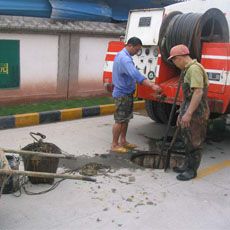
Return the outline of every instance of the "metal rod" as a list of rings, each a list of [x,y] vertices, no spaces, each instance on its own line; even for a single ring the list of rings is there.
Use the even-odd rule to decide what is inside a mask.
[[[96,179],[90,177],[84,176],[74,175],[60,174],[50,173],[42,172],[24,171],[14,170],[0,169],[0,174],[7,175],[21,175],[34,177],[47,178],[58,178],[67,179],[82,180],[87,181],[96,182]]]
[[[60,158],[71,159],[76,159],[77,157],[73,155],[68,155],[53,153],[38,152],[34,151],[17,150],[9,149],[4,149],[2,148],[0,149],[6,153],[15,153],[21,155],[34,155],[42,157]]]
[[[171,109],[169,118],[166,131],[164,136],[162,146],[161,144],[161,149],[159,158],[157,166],[159,169],[160,162],[162,158],[164,153],[164,149],[167,139],[168,135],[171,125],[171,120],[172,122],[174,111],[175,113],[176,104],[179,93],[181,85],[181,82],[183,78],[183,74],[185,73],[181,72],[179,80],[177,89],[173,104]]]
[[[170,165],[171,151],[173,147],[179,132],[179,127],[177,127],[175,132],[174,133],[172,140],[168,149],[167,149],[165,162],[164,166],[164,170],[166,173],[166,171]]]

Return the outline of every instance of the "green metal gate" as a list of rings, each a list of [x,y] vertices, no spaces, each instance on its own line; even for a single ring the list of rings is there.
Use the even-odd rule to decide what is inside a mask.
[[[20,54],[19,47],[19,40],[2,40],[4,39],[0,40],[0,89],[6,89],[19,87],[20,79],[20,63],[19,59]]]

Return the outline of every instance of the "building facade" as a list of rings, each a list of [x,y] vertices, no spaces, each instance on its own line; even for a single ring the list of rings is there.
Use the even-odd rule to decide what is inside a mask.
[[[55,20],[51,19],[10,16],[0,16],[0,105],[35,102],[45,100],[68,99],[105,94],[102,80],[103,68],[108,42],[111,40],[119,40],[120,36],[125,34],[125,24],[119,24],[99,22]]]

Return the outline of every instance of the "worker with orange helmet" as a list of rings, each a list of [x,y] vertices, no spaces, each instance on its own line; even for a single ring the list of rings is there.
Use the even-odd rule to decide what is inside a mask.
[[[180,107],[180,113],[177,120],[177,125],[181,131],[181,135],[184,141],[185,145],[186,159],[182,167],[175,167],[174,170],[175,172],[180,173],[177,177],[178,180],[186,181],[196,177],[197,175],[197,170],[200,164],[201,158],[201,153],[200,148],[206,137],[207,122],[209,115],[209,109],[207,100],[208,82],[208,77],[202,65],[195,60],[190,57],[190,53],[188,47],[182,44],[175,46],[171,48],[170,53],[170,57],[167,59],[170,60],[174,63],[176,67],[183,71],[183,85],[182,83],[183,97],[184,95],[183,101]]]

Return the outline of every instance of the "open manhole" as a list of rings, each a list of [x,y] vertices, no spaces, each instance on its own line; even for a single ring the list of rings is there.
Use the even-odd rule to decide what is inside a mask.
[[[162,139],[152,139],[151,142],[150,149],[149,151],[135,150],[132,153],[130,159],[133,163],[146,168],[160,169],[164,169],[166,160],[166,153],[172,139],[173,138],[169,136],[167,139],[164,150],[162,155],[161,156],[161,151]],[[176,167],[180,167],[184,163],[185,159],[185,153],[184,146],[181,140],[176,140],[174,146],[170,152],[170,156],[169,165],[170,168]]]
[[[166,155],[163,155],[161,158],[159,152],[147,151],[138,151],[138,150],[133,153],[130,160],[134,163],[140,166],[147,168],[159,169],[163,169],[166,161]],[[181,154],[171,153],[171,155],[169,163],[169,167],[171,168],[175,167],[179,167],[184,164],[185,156]],[[160,163],[159,161],[160,159]]]
[[[165,165],[166,159],[166,152],[169,147],[172,140],[172,136],[168,136],[164,148],[163,154],[160,158],[161,147],[164,139],[159,139],[149,138],[149,151],[144,151],[136,150],[132,152],[130,159],[132,162],[140,166],[147,168],[159,169],[163,169]],[[224,116],[209,121],[208,125],[207,132],[206,142],[210,140],[213,141],[222,141],[228,133],[226,126],[226,117]],[[171,168],[175,167],[179,167],[184,164],[185,158],[185,146],[180,135],[176,140],[170,153],[171,157],[170,158],[169,167]],[[158,161],[161,157],[160,162]]]

